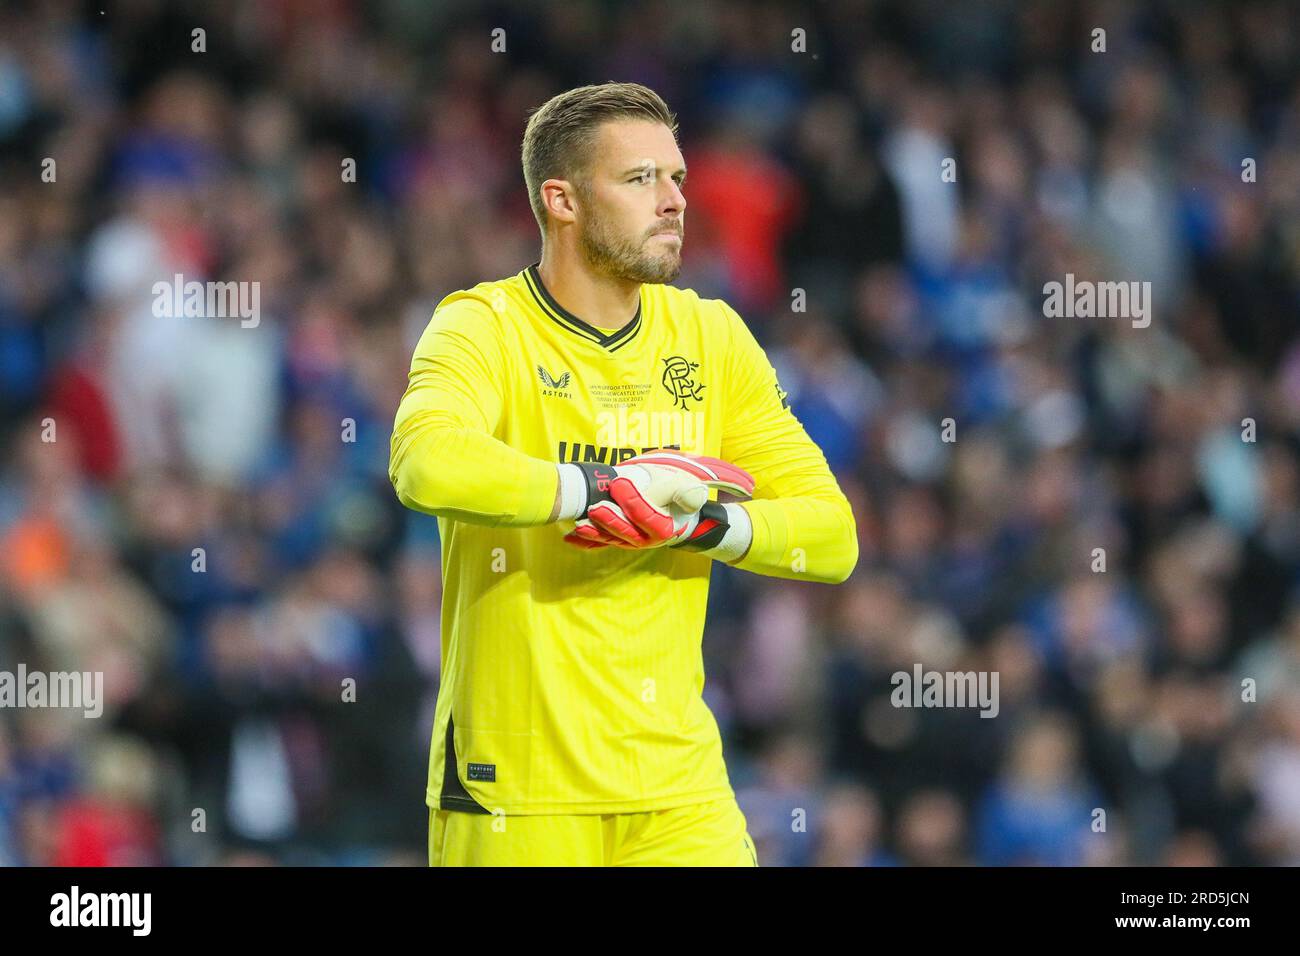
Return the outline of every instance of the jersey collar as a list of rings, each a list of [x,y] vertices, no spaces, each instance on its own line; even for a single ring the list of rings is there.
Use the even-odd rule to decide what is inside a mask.
[[[642,304],[639,296],[636,313],[630,322],[614,332],[607,334],[564,309],[550,294],[540,279],[539,262],[528,267],[524,274],[529,289],[540,308],[555,322],[574,334],[593,342],[612,352],[616,351],[631,342],[638,333],[642,323]]]

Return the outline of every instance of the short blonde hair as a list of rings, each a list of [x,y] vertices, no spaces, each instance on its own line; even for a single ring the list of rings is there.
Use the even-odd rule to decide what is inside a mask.
[[[677,136],[677,121],[660,95],[640,84],[608,82],[603,84],[579,87],[554,96],[532,113],[526,126],[522,147],[522,165],[531,207],[544,237],[546,222],[546,212],[540,192],[540,184],[551,178],[571,180],[583,190],[597,128],[604,122],[621,119],[637,119],[663,123]]]

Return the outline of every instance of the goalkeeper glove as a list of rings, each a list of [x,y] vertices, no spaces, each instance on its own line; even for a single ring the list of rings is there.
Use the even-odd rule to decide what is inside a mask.
[[[621,536],[608,524],[603,525],[589,519],[580,520],[574,530],[564,537],[567,542],[576,546],[591,549],[611,546],[631,550],[663,546],[677,547],[698,552],[711,552],[709,556],[732,562],[745,554],[752,536],[748,515],[739,505],[707,502],[700,511],[689,516],[686,525],[670,539],[641,544],[633,543],[625,535]]]
[[[580,469],[586,484],[586,508],[565,540],[581,548],[613,546],[634,549],[665,546],[679,546],[702,551],[716,547],[727,535],[734,516],[745,525],[745,545],[749,540],[747,515],[735,515],[728,507],[708,501],[708,489],[715,488],[746,497],[753,495],[754,480],[746,471],[717,458],[657,449],[611,467],[593,463],[561,467],[563,498],[566,467]],[[570,472],[568,484],[575,485],[574,475]]]

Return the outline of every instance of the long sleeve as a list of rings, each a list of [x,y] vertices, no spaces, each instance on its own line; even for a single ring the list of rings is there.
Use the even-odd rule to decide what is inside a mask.
[[[403,506],[429,514],[485,525],[528,526],[547,523],[553,508],[558,479],[555,463],[525,455],[495,437],[505,403],[501,379],[507,358],[496,316],[486,302],[466,296],[438,307],[415,349],[405,393],[397,410],[390,448],[389,477]]]
[[[758,342],[735,311],[722,303],[732,328],[727,377],[727,416],[720,456],[752,473],[757,483],[754,499],[743,504],[753,526],[753,539],[746,556],[732,566],[768,576],[836,584],[848,578],[858,559],[857,532],[852,510],[821,452],[789,408],[775,372]]]

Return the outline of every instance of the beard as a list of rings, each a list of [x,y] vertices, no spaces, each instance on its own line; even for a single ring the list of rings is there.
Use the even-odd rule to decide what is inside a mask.
[[[618,279],[647,284],[661,284],[674,281],[682,271],[681,246],[663,248],[655,251],[648,247],[651,237],[634,240],[616,234],[603,219],[590,215],[579,240],[580,249],[593,271]]]

